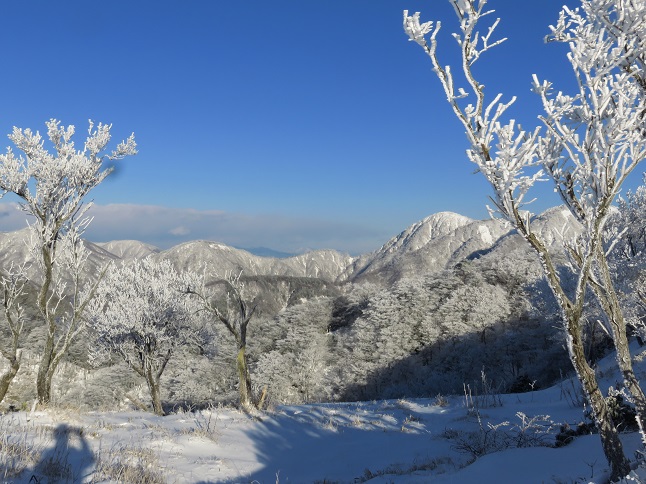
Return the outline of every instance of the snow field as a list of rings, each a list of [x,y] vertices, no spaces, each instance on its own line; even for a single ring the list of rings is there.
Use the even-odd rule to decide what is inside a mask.
[[[41,482],[133,482],[137,482],[300,483],[329,482],[480,483],[603,482],[609,473],[597,435],[580,436],[563,448],[552,448],[561,423],[567,423],[574,427],[582,418],[582,409],[573,405],[558,385],[545,390],[522,394],[495,396],[495,406],[480,407],[484,397],[468,400],[463,396],[348,403],[279,406],[269,412],[249,415],[230,408],[214,408],[192,412],[181,412],[162,417],[137,411],[79,413],[57,409],[33,412],[8,413],[0,417],[3,444],[0,457],[3,482],[28,483],[33,475]],[[622,434],[627,454],[631,456],[641,446],[639,433]],[[12,460],[8,454],[8,443],[27,449]],[[476,448],[484,449],[483,455],[474,456]]]

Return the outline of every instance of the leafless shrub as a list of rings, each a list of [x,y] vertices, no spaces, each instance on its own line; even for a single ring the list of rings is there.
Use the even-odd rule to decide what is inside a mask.
[[[453,449],[470,455],[472,461],[487,454],[510,448],[520,448],[542,446],[552,446],[551,432],[555,425],[546,414],[529,417],[522,412],[517,412],[518,423],[511,423],[507,421],[496,424],[489,423],[485,425],[478,414],[479,430],[463,433],[453,431],[445,432],[445,437],[456,441]]]
[[[108,480],[116,482],[135,482],[143,484],[162,484],[168,481],[166,476],[160,469],[159,457],[152,449],[128,446],[115,446],[113,448],[99,452],[96,458],[96,465],[94,474],[91,483],[99,483]]]

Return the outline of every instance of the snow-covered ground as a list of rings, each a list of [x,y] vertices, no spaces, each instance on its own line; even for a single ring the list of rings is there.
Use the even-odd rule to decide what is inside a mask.
[[[250,416],[233,409],[224,408],[173,414],[163,417],[136,411],[77,413],[59,410],[8,413],[0,418],[5,464],[8,440],[25,447],[20,458],[25,468],[19,477],[1,476],[5,482],[146,482],[227,482],[236,483],[391,482],[484,483],[603,482],[608,470],[597,435],[581,436],[563,448],[538,447],[510,448],[475,458],[473,453],[478,447],[553,444],[558,424],[568,422],[574,427],[582,419],[582,409],[574,407],[563,384],[546,390],[520,394],[473,398],[480,406],[479,412],[468,408],[464,397],[289,406],[281,406],[268,413]],[[639,433],[622,434],[629,457],[640,447]],[[533,417],[546,415],[532,422]]]

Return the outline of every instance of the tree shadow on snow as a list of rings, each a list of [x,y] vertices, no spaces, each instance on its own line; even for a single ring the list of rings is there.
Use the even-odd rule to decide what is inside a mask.
[[[35,467],[30,481],[35,483],[68,482],[72,483],[83,482],[93,470],[95,458],[83,434],[83,429],[69,426],[65,424],[60,424],[52,431],[55,439],[53,446],[42,454],[39,462]]]
[[[398,463],[408,468],[415,462],[427,459],[427,450],[433,436],[422,428],[403,428],[404,422],[414,411],[393,406],[385,408],[381,411],[363,411],[363,403],[348,404],[313,404],[304,406],[283,406],[264,416],[246,432],[253,445],[257,462],[262,465],[262,469],[223,482],[234,483],[315,482],[360,481],[366,477]]]

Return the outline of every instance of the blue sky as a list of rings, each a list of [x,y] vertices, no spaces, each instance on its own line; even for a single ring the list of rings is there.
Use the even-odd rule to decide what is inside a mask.
[[[185,240],[210,239],[241,247],[263,246],[289,252],[332,247],[355,254],[374,250],[412,223],[436,212],[446,210],[485,219],[488,187],[465,157],[464,131],[450,113],[424,52],[404,35],[401,10],[421,11],[423,20],[442,19],[444,60],[455,64],[456,44],[448,35],[456,25],[448,1],[428,0],[123,1],[91,2],[78,0],[1,2],[0,56],[4,69],[0,94],[0,133],[9,133],[13,126],[44,130],[44,121],[53,117],[77,126],[77,134],[84,135],[89,119],[113,124],[114,138],[126,138],[133,130],[141,153],[120,163],[117,172],[93,193],[95,221],[87,234],[90,240],[139,239],[165,248]],[[555,22],[564,0],[533,2],[492,0],[488,3],[502,19],[498,34],[510,39],[482,61],[477,71],[492,95],[499,92],[520,97],[512,115],[532,127],[541,106],[529,88],[533,72],[567,89],[572,83],[563,45],[543,44],[548,24]],[[2,230],[12,230],[24,224],[24,217],[5,206]],[[557,203],[548,189],[541,189],[537,211]]]

